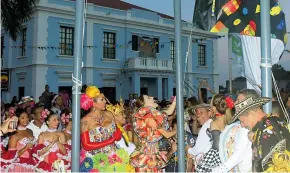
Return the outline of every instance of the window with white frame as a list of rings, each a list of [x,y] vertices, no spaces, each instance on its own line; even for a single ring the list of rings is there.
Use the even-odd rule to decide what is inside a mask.
[[[205,54],[206,50],[206,46],[201,44],[199,44],[198,47],[198,65],[201,66],[206,66],[206,52]]]
[[[74,46],[74,29],[73,27],[61,26],[60,29],[59,46],[59,53],[60,55],[64,55],[73,56]]]
[[[115,59],[116,57],[116,33],[108,32],[104,32],[103,39],[103,58],[111,59]]]
[[[26,56],[26,46],[27,36],[26,38],[27,32],[27,28],[25,28],[22,30],[22,34],[21,47],[21,56]]]

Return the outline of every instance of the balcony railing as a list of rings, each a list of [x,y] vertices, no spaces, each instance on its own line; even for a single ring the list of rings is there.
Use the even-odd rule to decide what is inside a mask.
[[[136,57],[134,58],[130,58],[128,62],[128,69],[139,69],[156,70],[173,70],[172,65],[172,61],[170,60],[160,60],[153,58],[146,58]]]

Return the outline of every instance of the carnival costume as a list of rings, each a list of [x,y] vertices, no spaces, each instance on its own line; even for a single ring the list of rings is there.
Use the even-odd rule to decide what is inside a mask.
[[[221,165],[221,160],[219,154],[219,146],[221,130],[213,130],[207,129],[207,136],[208,134],[212,142],[212,148],[206,153],[198,164],[196,168],[196,172],[212,172],[213,169]],[[234,106],[234,101],[229,97],[228,96],[225,100],[227,105],[229,109],[232,109]],[[225,115],[219,114],[215,114],[215,116],[223,116]]]
[[[122,139],[120,141],[116,142],[116,146],[117,144],[118,148],[122,148],[126,151],[127,151],[129,155],[132,154],[136,147],[129,139],[129,137],[127,133],[126,132],[125,128],[118,124],[117,125],[117,126],[120,130],[122,133]],[[106,109],[111,112],[114,116],[116,116],[120,113],[123,113],[124,111],[124,105],[122,99],[120,100],[120,104],[116,104],[115,106],[111,105],[112,104],[106,106]]]
[[[131,164],[135,167],[137,172],[162,172],[162,168],[163,168],[168,164],[167,151],[159,151],[159,142],[164,136],[157,130],[151,129],[147,123],[147,120],[150,119],[154,120],[158,126],[158,129],[161,128],[168,130],[169,126],[167,120],[167,115],[153,108],[149,107],[141,107],[133,116],[134,120],[133,125],[135,133],[139,136],[141,146],[131,155]]]
[[[18,157],[18,152],[22,149],[29,143],[33,143],[33,140],[27,137],[25,137],[23,138],[17,142],[16,148],[9,148],[8,151],[2,150],[1,159],[1,172],[34,172],[36,163],[33,157],[32,156],[32,149],[30,148],[25,151],[22,155]]]
[[[252,151],[251,147],[252,143],[250,142],[248,138],[248,134],[249,130],[242,128],[240,122],[236,122],[229,125],[227,125],[223,131],[220,136],[219,150],[219,154],[221,159],[222,164],[217,168],[214,169],[213,172],[251,172],[252,170]]]
[[[43,143],[38,144],[34,146],[33,151],[33,155],[37,160],[38,164],[37,165],[36,171],[39,172],[62,172],[70,170],[71,165],[69,164],[71,163],[70,146],[66,144],[61,144],[65,147],[66,153],[62,153],[57,144],[55,143],[47,152],[40,156],[40,152],[48,146],[49,146],[51,142],[47,140],[44,140]],[[41,114],[41,119],[45,119],[50,113],[46,108]],[[57,129],[48,129],[47,132],[52,133],[57,131]]]
[[[128,153],[123,149],[118,149],[116,142],[122,140],[122,133],[115,123],[116,122],[112,122],[110,126],[106,127],[97,127],[92,130],[83,132],[81,135],[81,141],[82,147],[80,155],[80,172],[131,172],[130,168],[128,164],[130,159]],[[97,87],[93,86],[89,86],[86,90],[86,93],[81,95],[81,109],[88,110],[93,107],[93,99],[98,97],[102,95]]]

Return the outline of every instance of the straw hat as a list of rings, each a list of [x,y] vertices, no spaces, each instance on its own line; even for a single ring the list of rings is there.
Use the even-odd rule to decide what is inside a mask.
[[[269,102],[270,100],[271,102],[271,98],[263,97],[255,98],[254,100],[251,96],[250,98],[248,98],[239,103],[235,104],[235,113],[230,122],[231,123],[235,121],[244,113],[248,110],[254,107],[259,107]]]

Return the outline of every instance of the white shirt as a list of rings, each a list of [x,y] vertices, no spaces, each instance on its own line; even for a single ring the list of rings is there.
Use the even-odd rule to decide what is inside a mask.
[[[207,134],[207,129],[210,128],[210,125],[212,121],[212,119],[209,119],[203,124],[198,134],[198,138],[197,138],[195,146],[193,148],[189,148],[188,151],[188,153],[196,157],[196,161],[197,161],[202,157],[204,153],[208,152],[212,146],[212,144],[210,140],[210,138]]]
[[[252,150],[251,145],[253,144],[249,141],[248,136],[248,134],[249,130],[242,128],[239,122],[227,126],[226,127],[221,134],[220,140],[220,144],[219,148],[220,148],[219,152],[222,163],[222,164],[219,168],[212,170],[215,172],[227,172],[233,168],[235,168],[234,171],[237,172],[251,172],[252,168]],[[239,127],[239,128],[234,136],[233,150],[233,154],[226,160],[225,160],[227,153],[226,148],[226,144],[223,144],[223,141],[228,140],[227,134],[229,133],[229,129],[235,127],[235,126]]]
[[[27,128],[32,130],[33,131],[33,135],[36,140],[37,140],[41,132],[44,132],[48,130],[48,128],[46,124],[44,122],[40,128],[33,123],[35,121],[33,120],[32,120],[27,127]]]

